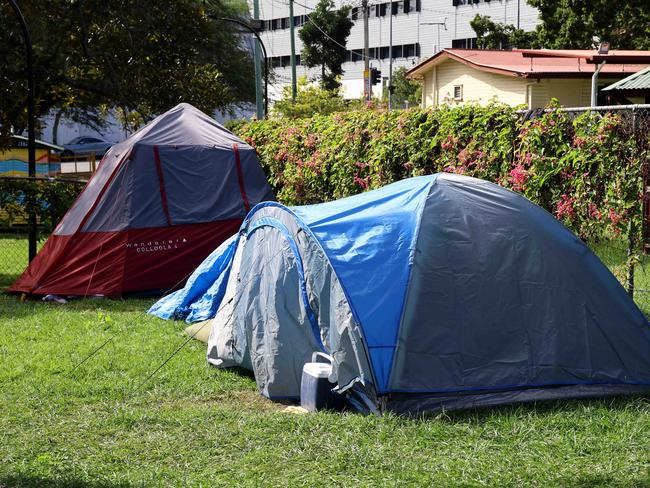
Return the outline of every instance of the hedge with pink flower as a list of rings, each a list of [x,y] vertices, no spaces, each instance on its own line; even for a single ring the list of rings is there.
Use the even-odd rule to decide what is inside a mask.
[[[574,118],[556,109],[530,120],[525,120],[511,107],[499,104],[486,106],[470,105],[432,110],[415,109],[404,111],[361,110],[299,120],[280,120],[256,121],[235,127],[236,132],[256,149],[280,200],[290,206],[331,200],[375,188],[407,177],[444,171],[474,176],[492,181],[522,194],[555,215],[580,236],[587,239],[615,236],[627,232],[629,224],[637,231],[640,227],[643,176],[648,167],[648,132],[642,127],[632,125],[630,116],[586,113]]]

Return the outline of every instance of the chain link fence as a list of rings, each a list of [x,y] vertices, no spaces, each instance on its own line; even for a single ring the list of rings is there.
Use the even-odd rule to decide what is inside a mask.
[[[49,235],[85,185],[85,181],[46,178],[8,177],[0,177],[0,291],[5,290],[22,274],[29,262],[29,216],[32,212],[36,217],[36,249],[40,250]]]
[[[633,178],[639,178],[638,185],[642,188],[637,209],[632,210],[641,216],[641,225],[638,229],[631,223],[626,232],[607,239],[584,239],[587,244],[621,283],[642,311],[650,318],[650,169],[646,160]],[[638,104],[636,105],[622,105],[594,107],[578,107],[537,109],[518,112],[523,120],[532,120],[550,112],[563,112],[571,121],[587,113],[603,116],[607,114],[614,114],[620,118],[628,139],[636,141],[636,148],[647,148],[650,143],[650,104]],[[648,156],[639,158],[645,160]]]

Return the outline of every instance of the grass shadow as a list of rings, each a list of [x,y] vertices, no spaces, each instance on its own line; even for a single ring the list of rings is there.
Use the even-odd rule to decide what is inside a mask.
[[[583,413],[586,409],[602,407],[611,410],[625,410],[631,405],[650,401],[648,396],[631,395],[627,396],[606,397],[545,400],[534,402],[472,408],[474,409],[446,411],[433,414],[424,414],[418,418],[425,420],[437,420],[444,421],[450,424],[465,424],[469,422],[482,424],[492,420],[497,416],[513,416],[522,417],[532,414],[539,416],[548,416],[560,413],[566,414]]]
[[[68,488],[124,488],[136,486],[130,483],[124,482],[115,483],[100,481],[96,482],[82,479],[81,478],[64,476],[61,477],[51,478],[25,475],[9,475],[5,476],[0,476],[0,488],[8,487],[17,488],[27,487],[32,488],[38,487],[49,488],[49,487]]]
[[[112,299],[104,297],[90,298],[74,298],[63,304],[42,301],[41,297],[31,297],[21,300],[21,296],[4,292],[0,292],[0,318],[4,315],[13,315],[18,314],[21,316],[34,313],[34,306],[38,311],[42,310],[45,311],[49,310],[53,307],[60,307],[72,312],[95,311],[100,309],[116,312],[140,312],[145,313],[156,300],[155,298],[144,298]]]
[[[0,273],[0,291],[3,291],[9,288],[21,274],[21,272],[16,272],[14,273]]]

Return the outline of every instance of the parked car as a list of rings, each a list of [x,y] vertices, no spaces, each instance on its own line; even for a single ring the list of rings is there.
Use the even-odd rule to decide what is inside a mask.
[[[94,153],[96,157],[102,157],[113,144],[112,143],[97,137],[85,136],[81,136],[73,139],[68,143],[63,145],[64,150],[60,154],[65,157],[67,156],[84,155]]]

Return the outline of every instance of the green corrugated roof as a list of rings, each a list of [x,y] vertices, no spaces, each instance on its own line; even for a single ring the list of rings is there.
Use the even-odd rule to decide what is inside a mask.
[[[650,89],[650,67],[648,67],[604,88],[603,91],[618,90],[646,90]]]

